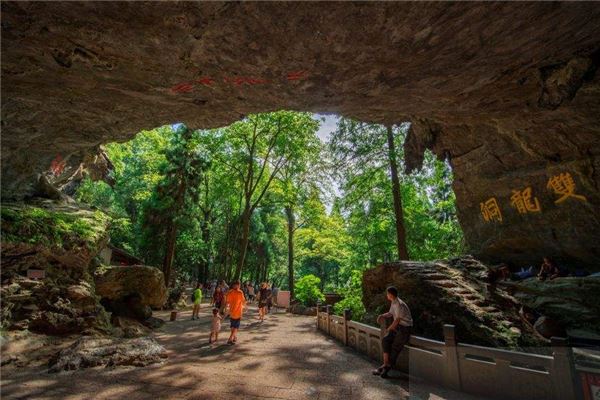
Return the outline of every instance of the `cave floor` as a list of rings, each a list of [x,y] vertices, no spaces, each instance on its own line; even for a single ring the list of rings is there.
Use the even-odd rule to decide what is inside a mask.
[[[281,312],[269,314],[262,324],[258,322],[256,308],[252,307],[243,320],[237,346],[225,345],[229,323],[224,320],[219,343],[211,346],[207,343],[210,327],[210,306],[203,304],[200,320],[190,321],[191,311],[183,311],[176,322],[168,322],[154,334],[156,338],[167,350],[170,358],[164,363],[141,368],[132,367],[96,368],[50,374],[41,369],[24,369],[1,374],[1,394],[3,399],[188,399],[256,399],[260,398],[289,399],[419,399],[474,400],[479,398],[399,377],[386,380],[371,375],[371,370],[377,366],[374,362],[316,331],[314,317],[298,316]],[[168,312],[159,312],[154,315],[168,320]]]

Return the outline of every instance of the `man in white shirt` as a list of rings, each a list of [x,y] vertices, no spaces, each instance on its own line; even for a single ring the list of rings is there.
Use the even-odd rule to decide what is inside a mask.
[[[387,318],[393,318],[392,324],[386,329],[386,333],[382,339],[383,357],[383,365],[377,369],[373,371],[373,375],[379,375],[383,378],[388,378],[388,373],[395,364],[398,356],[403,349],[404,345],[408,343],[413,322],[409,307],[403,301],[398,298],[398,291],[394,286],[389,286],[386,292],[387,298],[391,303],[389,312],[380,315],[377,320],[380,324]]]

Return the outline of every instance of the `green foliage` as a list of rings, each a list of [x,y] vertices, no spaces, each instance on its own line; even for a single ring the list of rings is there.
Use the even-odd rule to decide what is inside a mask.
[[[388,158],[386,150],[385,126],[363,123],[347,119],[341,119],[336,132],[332,135],[329,145],[335,164],[340,167],[336,169],[344,194],[341,208],[347,216],[348,229],[354,250],[352,263],[363,268],[396,259],[396,236]],[[401,174],[401,194],[407,242],[411,258],[418,260],[431,260],[443,258],[462,253],[463,248],[463,236],[456,217],[455,200],[451,187],[452,180],[450,168],[446,163],[435,159],[431,153],[426,153],[422,170],[409,175]],[[393,129],[397,144],[402,144],[406,135],[407,125],[402,125]],[[404,159],[401,147],[396,147],[397,160]],[[399,168],[404,170],[401,162]]]
[[[319,301],[324,301],[325,297],[319,288],[321,283],[321,279],[311,274],[304,276],[297,280],[295,285],[296,293],[296,298],[306,306],[313,306]]]
[[[350,279],[344,287],[340,288],[339,293],[343,296],[342,300],[334,305],[334,312],[339,315],[343,315],[344,309],[349,309],[351,312],[351,316],[353,320],[361,320],[366,312],[362,299],[362,271],[358,270],[352,270]]]
[[[50,247],[59,247],[70,248],[76,245],[94,245],[106,232],[108,224],[108,217],[103,213],[99,211],[73,210],[68,209],[62,210],[55,210],[33,206],[4,204],[1,210],[2,226],[2,242],[19,242],[44,245]]]
[[[288,233],[292,230],[294,250],[292,268],[297,291],[310,279],[317,292],[311,299],[299,291],[296,297],[315,302],[322,291],[334,291],[344,295],[344,300],[336,305],[336,313],[350,307],[356,320],[364,313],[361,298],[361,273],[368,267],[396,259],[396,237],[385,127],[342,118],[327,145],[322,144],[316,134],[320,123],[309,113],[280,111],[249,116],[227,127],[203,131],[191,131],[181,125],[163,127],[141,132],[129,143],[107,145],[106,150],[115,167],[112,187],[103,182],[84,181],[77,193],[77,200],[97,206],[111,217],[110,231],[112,243],[155,265],[163,263],[167,226],[171,221],[177,230],[174,265],[181,279],[233,279],[243,246],[244,211],[248,209],[247,254],[244,259],[241,279],[256,282],[269,280],[276,286],[286,288],[288,281]],[[463,251],[462,233],[457,221],[450,166],[427,152],[422,170],[410,175],[400,174],[402,200],[409,252],[413,259],[430,260],[457,255]],[[407,124],[393,128],[400,171],[403,157],[402,146],[407,130]]]

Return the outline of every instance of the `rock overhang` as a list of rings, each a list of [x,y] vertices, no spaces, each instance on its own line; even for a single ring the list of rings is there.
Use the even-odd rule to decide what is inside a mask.
[[[336,113],[366,121],[384,123],[414,123],[406,145],[408,167],[418,166],[421,153],[428,148],[452,163],[460,220],[471,249],[486,260],[531,263],[546,255],[594,267],[600,256],[600,174],[600,89],[598,73],[600,42],[600,5],[592,3],[286,3],[21,3],[3,2],[2,7],[2,150],[3,198],[32,195],[37,174],[48,168],[56,157],[78,157],[102,143],[127,140],[140,130],[179,121],[198,128],[222,127],[251,113],[285,109]],[[579,195],[559,202],[550,180],[569,174]],[[528,187],[530,204],[517,204],[512,196],[517,192],[521,203]]]

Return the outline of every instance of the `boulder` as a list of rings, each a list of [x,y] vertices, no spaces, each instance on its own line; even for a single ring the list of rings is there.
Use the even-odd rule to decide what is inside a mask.
[[[49,362],[49,372],[56,372],[102,366],[113,366],[126,365],[142,367],[150,364],[163,362],[167,357],[166,350],[153,339],[148,337],[131,339],[105,338],[100,338],[82,337],[69,347],[57,353]]]
[[[147,336],[150,332],[148,328],[140,322],[138,320],[120,316],[112,315],[111,322],[114,327],[120,328],[125,338],[133,338],[138,337]]]
[[[307,307],[302,304],[298,303],[290,306],[289,311],[291,313],[300,315],[315,316],[317,315],[316,307]]]
[[[400,298],[405,301],[411,310],[414,321],[414,333],[439,340],[443,339],[443,324],[452,324],[456,326],[458,339],[463,342],[496,347],[514,347],[535,346],[543,344],[531,328],[523,324],[518,314],[518,302],[509,295],[499,290],[490,293],[484,280],[487,276],[487,268],[476,260],[468,257],[462,260],[454,260],[450,262],[404,262],[386,263],[363,272],[363,302],[367,311],[367,322],[373,324],[377,315],[388,311],[389,305],[385,294],[387,286],[394,285],[399,290]]]
[[[122,302],[123,306],[131,302],[154,308],[158,308],[162,307],[166,300],[166,289],[163,274],[158,268],[140,265],[133,266],[116,266],[110,267],[103,272],[95,277],[95,281],[96,293],[104,300],[111,302]]]
[[[577,330],[586,331],[594,335],[600,335],[600,277],[587,276],[589,277],[563,277],[543,281],[533,278],[515,282],[508,282],[500,284],[513,293],[514,297],[521,303],[541,314],[550,318],[568,330]]]

